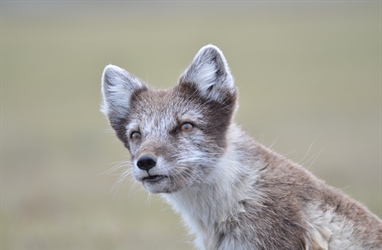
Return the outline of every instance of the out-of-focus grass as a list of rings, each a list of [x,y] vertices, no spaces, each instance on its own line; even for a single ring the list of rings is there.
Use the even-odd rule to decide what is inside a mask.
[[[100,76],[104,66],[110,63],[123,67],[156,87],[167,87],[172,85],[200,47],[208,43],[215,43],[224,51],[240,91],[240,108],[236,118],[249,133],[266,145],[274,144],[274,149],[301,163],[320,177],[364,203],[378,215],[382,216],[381,194],[380,135],[380,15],[378,3],[334,3],[266,4],[262,3],[220,4],[218,8],[211,3],[206,7],[201,3],[188,3],[176,4],[176,9],[155,4],[138,6],[127,3],[66,3],[9,3],[2,3],[1,72],[2,112],[1,219],[2,249],[192,249],[185,242],[189,240],[177,216],[154,195],[149,196],[136,184],[128,183],[115,194],[108,193],[118,176],[100,174],[128,159],[126,151],[109,130],[106,120],[98,111],[100,100]]]

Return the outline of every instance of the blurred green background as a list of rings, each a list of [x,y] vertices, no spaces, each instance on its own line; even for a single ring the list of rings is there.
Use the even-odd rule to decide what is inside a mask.
[[[200,47],[209,43],[219,46],[225,53],[240,92],[240,108],[235,119],[257,140],[307,167],[314,173],[366,205],[379,216],[382,217],[381,138],[381,7],[379,2],[267,2],[118,2],[114,1],[64,2],[9,2],[1,2],[1,249],[59,249],[191,249],[190,240],[177,215],[155,195],[148,195],[135,181],[125,182],[118,191],[111,189],[123,168],[110,174],[105,171],[128,160],[127,152],[113,134],[106,120],[99,111],[100,99],[100,80],[103,67],[110,63],[122,66],[154,87],[168,87],[173,85]]]

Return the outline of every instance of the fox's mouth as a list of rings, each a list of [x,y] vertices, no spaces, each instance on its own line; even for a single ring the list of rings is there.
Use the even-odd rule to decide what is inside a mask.
[[[168,176],[162,175],[150,175],[148,176],[143,178],[142,181],[143,182],[153,183],[158,182],[166,178],[168,178]]]

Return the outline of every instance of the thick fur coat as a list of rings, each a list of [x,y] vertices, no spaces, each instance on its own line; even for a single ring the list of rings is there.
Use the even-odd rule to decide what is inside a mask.
[[[199,51],[189,66],[181,76],[177,85],[171,89],[163,90],[154,90],[137,78],[119,67],[110,65],[105,68],[102,79],[102,89],[103,99],[102,112],[108,117],[110,124],[131,155],[133,176],[151,193],[160,193],[169,204],[179,213],[195,237],[195,245],[200,249],[217,249],[221,250],[244,249],[338,250],[349,249],[382,249],[382,221],[362,205],[348,197],[340,191],[327,185],[302,167],[256,142],[243,132],[232,120],[236,107],[237,92],[234,85],[234,81],[222,52],[214,45],[207,45]]]

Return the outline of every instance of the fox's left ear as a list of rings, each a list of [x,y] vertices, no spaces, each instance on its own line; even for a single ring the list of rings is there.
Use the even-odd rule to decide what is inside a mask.
[[[217,47],[213,45],[208,45],[201,48],[194,58],[192,62],[181,76],[180,79],[179,84],[188,83],[195,84],[200,94],[208,99],[212,99],[219,102],[224,102],[227,97],[235,95],[234,81],[225,58],[221,50]]]

